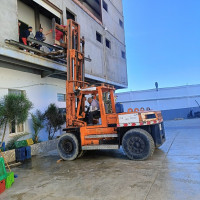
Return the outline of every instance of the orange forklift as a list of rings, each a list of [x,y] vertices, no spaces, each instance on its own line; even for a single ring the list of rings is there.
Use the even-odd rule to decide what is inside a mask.
[[[147,159],[153,155],[155,148],[161,146],[165,141],[165,133],[163,123],[163,119],[160,111],[156,111],[148,110],[148,111],[136,109],[134,110],[130,108],[127,112],[116,112],[115,96],[114,95],[115,89],[113,86],[104,84],[96,85],[91,85],[85,81],[84,56],[84,38],[80,36],[80,26],[74,20],[68,20],[66,28],[59,27],[55,25],[55,29],[58,29],[64,33],[64,39],[67,51],[67,70],[66,93],[66,127],[63,131],[63,135],[60,136],[57,147],[61,158],[65,160],[74,160],[83,155],[84,151],[89,150],[114,149],[118,149],[122,146],[124,152],[130,160],[143,160]],[[93,119],[93,125],[88,125],[87,121],[88,111],[86,111],[86,97],[92,97],[99,100],[99,111],[100,115]]]

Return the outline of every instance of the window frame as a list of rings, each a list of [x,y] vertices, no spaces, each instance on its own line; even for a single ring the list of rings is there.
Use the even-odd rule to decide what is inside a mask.
[[[106,12],[108,12],[108,4],[103,0],[103,7]]]
[[[62,93],[57,93],[57,101],[60,102],[66,102],[66,94]],[[63,100],[59,100],[59,95],[63,95],[64,97],[64,99]]]
[[[103,42],[102,38],[102,34],[100,34],[97,30],[96,33],[96,40],[100,43],[102,44]],[[100,36],[100,40],[99,42],[98,36]]]
[[[120,27],[124,29],[124,22],[120,19],[119,18],[119,23]]]
[[[111,49],[111,41],[106,38],[105,39],[106,47],[110,49]],[[107,45],[107,41],[108,43],[110,45]]]
[[[121,53],[122,58],[125,59],[126,59],[126,52],[122,50]]]
[[[77,15],[67,8],[66,9],[66,18],[68,21],[67,14],[68,13],[69,13],[74,16],[74,21],[76,21]],[[70,17],[70,19],[71,19],[71,18]]]
[[[13,136],[24,133],[25,131],[25,122],[22,124],[17,125],[15,121],[15,132],[12,132],[12,124],[9,124],[9,136]],[[13,89],[8,89],[8,94],[18,94],[20,91],[21,94],[25,94],[25,90]],[[23,131],[22,132],[18,132],[18,126],[21,125],[23,126]]]

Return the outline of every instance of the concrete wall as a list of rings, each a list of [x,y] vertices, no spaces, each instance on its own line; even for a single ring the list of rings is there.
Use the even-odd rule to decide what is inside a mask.
[[[30,73],[22,72],[9,69],[0,68],[0,97],[1,99],[4,95],[8,94],[8,90],[11,89],[24,90],[26,94],[29,99],[33,104],[33,108],[31,109],[30,113],[34,113],[37,108],[43,112],[47,108],[50,103],[55,103],[58,107],[63,108],[65,108],[65,102],[58,102],[57,97],[57,93],[58,93],[66,94],[65,81],[53,78],[42,78],[38,75],[34,75]],[[25,125],[25,132],[32,133],[33,133],[31,118],[30,115]],[[40,139],[43,141],[47,140],[47,134],[45,130],[45,129],[41,131],[40,135]],[[7,130],[6,141],[7,141],[15,135],[9,135],[9,129]],[[30,137],[30,134],[29,136],[26,137]]]
[[[90,57],[92,60],[92,62],[86,62],[86,73],[100,78],[118,83],[127,86],[127,70],[126,59],[123,59],[121,55],[121,50],[126,51],[125,42],[125,36],[124,29],[121,28],[119,24],[119,17],[123,22],[123,11],[121,6],[122,2],[121,0],[113,1],[112,3],[109,1],[105,1],[108,5],[108,13],[102,8],[103,25],[99,24],[84,11],[72,1],[63,1],[62,7],[59,0],[55,1],[50,1],[59,7],[59,8],[63,10],[63,18],[66,25],[66,14],[65,10],[66,8],[77,15],[76,19],[81,26],[81,32],[84,37],[86,41],[85,48],[85,55]],[[96,31],[102,35],[102,39],[103,43],[99,43],[96,39]],[[105,38],[108,38],[111,42],[111,49],[108,49],[105,44]],[[116,9],[115,4],[117,7]]]
[[[18,40],[18,18],[17,5],[17,1],[15,0],[7,1],[9,0],[1,0],[0,3],[1,3],[0,8],[0,23],[1,27],[0,32],[0,46],[3,45],[4,45],[4,40],[7,38],[11,38],[15,40]]]
[[[70,10],[70,11],[76,15],[77,22],[81,25],[81,34],[85,37],[86,41],[85,48],[85,56],[88,57],[88,56],[93,60],[90,62],[86,62],[86,77],[92,78],[92,79],[111,83],[118,87],[122,88],[127,86],[127,70],[126,59],[122,58],[121,51],[126,51],[125,42],[125,37],[124,30],[119,24],[119,19],[123,20],[122,0],[113,1],[107,0],[108,8],[108,13],[102,7],[102,25],[97,22],[91,16],[75,3],[71,0],[49,0],[56,6],[63,11],[63,19],[65,25],[67,23],[66,16],[66,9]],[[33,26],[33,33],[35,34],[34,14],[34,10],[23,3],[19,0],[11,0],[13,1],[1,0],[0,15],[1,24],[0,37],[0,45],[5,46],[4,39],[13,39],[18,41],[18,27],[17,23],[18,19],[20,19],[29,25]],[[48,31],[51,25],[49,19],[41,15],[40,16],[40,21],[45,30],[44,32]],[[96,30],[102,35],[102,43],[99,43],[96,39]],[[109,39],[111,43],[111,49],[106,47],[105,38]],[[47,42],[51,43],[49,35],[47,41]]]
[[[36,31],[37,31],[35,27],[35,16],[34,9],[33,9],[29,6],[20,1],[17,1],[18,7],[17,5],[18,9],[18,19],[27,24],[27,25],[32,27],[33,29],[33,30],[34,36]]]
[[[169,120],[169,119],[180,118],[187,118],[188,113],[189,115],[190,110],[193,110],[193,113],[199,111],[200,111],[200,109],[197,104],[196,101],[200,102],[200,85],[189,85],[191,86],[186,86],[167,88],[162,88],[157,91],[155,89],[151,90],[138,91],[119,93],[117,94],[118,98],[117,97],[117,102],[121,102],[124,106],[126,112],[129,108],[139,108],[143,107],[145,108],[149,107],[154,110],[161,110],[163,114],[164,119]]]

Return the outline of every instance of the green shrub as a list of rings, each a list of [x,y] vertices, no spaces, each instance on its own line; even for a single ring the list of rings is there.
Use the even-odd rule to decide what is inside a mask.
[[[50,104],[45,112],[45,121],[46,129],[48,133],[48,139],[51,140],[53,139],[56,132],[60,129],[61,129],[61,127],[65,122],[65,116],[63,116],[58,107],[54,104]]]

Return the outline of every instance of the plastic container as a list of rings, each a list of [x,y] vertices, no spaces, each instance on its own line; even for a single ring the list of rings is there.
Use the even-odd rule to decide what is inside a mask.
[[[0,181],[0,194],[4,192],[6,188],[5,185],[5,180],[6,179]]]
[[[7,176],[7,171],[6,173],[5,165],[3,157],[0,157],[0,181],[4,180]]]
[[[116,106],[116,113],[123,113],[124,112],[124,108],[123,104],[119,103],[116,103],[115,108]]]
[[[16,149],[17,148],[26,147],[27,145],[27,141],[25,140],[21,140],[23,141],[16,141],[15,144]]]
[[[17,162],[21,162],[25,160],[26,159],[26,155],[25,151],[26,153],[26,148],[24,147],[20,147],[22,148],[15,149],[15,153],[16,159]]]
[[[14,172],[9,172],[5,181],[5,185],[6,189],[9,189],[12,185],[14,182]]]
[[[31,148],[32,147],[28,146],[24,148],[26,149],[25,152],[25,158],[27,159],[31,159]]]
[[[35,144],[34,143],[32,139],[33,138],[25,140],[27,141],[28,146]]]
[[[5,142],[3,142],[2,145],[1,149],[0,147],[1,151],[5,151]],[[1,147],[1,143],[0,141],[0,145]]]

